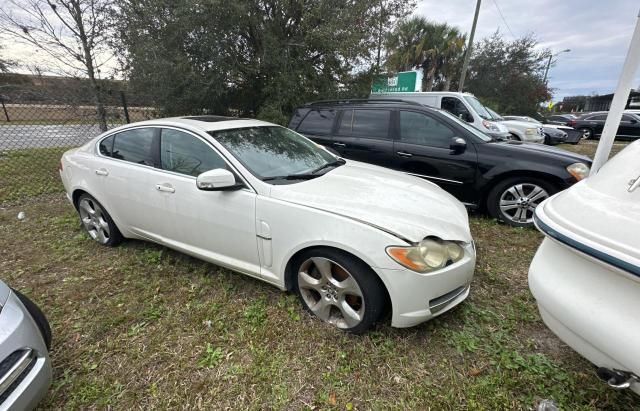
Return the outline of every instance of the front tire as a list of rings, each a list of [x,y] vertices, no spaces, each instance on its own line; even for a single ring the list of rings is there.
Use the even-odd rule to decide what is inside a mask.
[[[364,333],[380,318],[384,311],[386,303],[385,294],[382,283],[375,273],[363,262],[344,252],[332,249],[311,249],[299,255],[293,263],[293,287],[305,309],[320,319],[344,331],[356,334]]]
[[[78,198],[77,207],[83,227],[90,237],[100,244],[107,246],[115,246],[121,242],[123,237],[112,219],[104,207],[93,197],[85,193]]]
[[[519,227],[533,226],[533,216],[535,209],[541,202],[557,192],[557,188],[552,184],[540,179],[532,177],[515,177],[503,181],[497,184],[490,192],[487,199],[487,207],[491,216],[509,225]]]

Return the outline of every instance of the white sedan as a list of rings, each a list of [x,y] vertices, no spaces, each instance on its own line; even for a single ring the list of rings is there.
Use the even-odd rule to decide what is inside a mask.
[[[59,171],[68,196],[90,236],[102,245],[114,246],[124,238],[148,240],[271,283],[284,290],[296,291],[304,307],[321,319],[341,329],[356,333],[365,331],[391,308],[391,324],[396,327],[410,327],[449,310],[467,298],[475,264],[475,251],[464,206],[436,185],[398,172],[337,157],[297,133],[266,122],[213,116],[198,116],[147,121],[116,128],[63,155]]]
[[[538,304],[541,315],[547,326],[565,342],[597,366],[598,375],[615,389],[630,388],[640,395],[640,262],[640,140],[630,145],[606,163],[597,174],[552,197],[536,208],[535,224],[546,236],[531,264],[529,274],[530,289]]]

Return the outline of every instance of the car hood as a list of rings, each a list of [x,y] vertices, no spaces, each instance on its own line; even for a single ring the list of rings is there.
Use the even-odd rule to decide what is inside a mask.
[[[532,123],[524,121],[512,120],[504,120],[500,122],[506,126],[510,126],[523,129],[531,128],[535,128],[536,129],[540,127],[539,125]]]
[[[552,156],[560,160],[564,160],[568,162],[583,162],[588,165],[590,165],[592,161],[589,157],[551,146],[540,144],[512,141],[501,142],[487,143],[488,144],[495,144],[506,150],[518,152],[538,153],[541,155]]]
[[[466,209],[458,200],[434,184],[410,175],[376,166],[348,160],[346,164],[330,171],[321,177],[293,184],[273,186],[270,194],[273,198],[337,214],[378,228],[409,242],[416,243],[428,236],[436,236],[445,240],[471,242],[471,237]]]

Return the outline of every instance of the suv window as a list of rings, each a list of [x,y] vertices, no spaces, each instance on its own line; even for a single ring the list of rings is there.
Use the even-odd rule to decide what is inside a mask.
[[[455,136],[454,131],[441,122],[434,118],[418,112],[400,111],[400,140],[405,143],[422,145],[445,148],[449,148],[451,138]]]
[[[468,122],[471,116],[469,112],[465,105],[464,105],[460,99],[453,97],[443,97],[441,103],[441,108],[451,113],[457,117],[463,116],[461,118]],[[472,119],[469,121],[473,121]]]
[[[348,136],[384,139],[389,138],[389,132],[390,118],[391,114],[390,110],[357,110],[345,110],[343,114],[339,129],[337,134]]]
[[[327,110],[311,110],[303,120],[298,128],[298,132],[320,135],[330,134],[331,132],[336,114],[335,110],[325,109]]]
[[[196,137],[184,132],[179,131],[172,129],[162,129],[160,149],[161,149],[161,165],[162,169],[178,173],[196,177],[203,172],[218,168],[226,168],[226,163],[222,157],[215,152],[211,146]]]
[[[138,164],[154,166],[154,157],[152,153],[153,142],[155,135],[155,128],[138,128],[121,132],[116,134],[114,139],[113,148],[111,156],[115,158]]]

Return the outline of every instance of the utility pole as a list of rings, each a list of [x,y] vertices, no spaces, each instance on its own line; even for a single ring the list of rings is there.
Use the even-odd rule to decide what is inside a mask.
[[[554,54],[552,52],[549,56],[549,58],[546,67],[543,79],[543,83],[546,84],[547,80],[548,74],[553,57],[555,57],[561,54],[562,53],[566,53],[571,51],[570,49],[566,49]]]
[[[467,71],[472,51],[472,48],[475,32],[481,4],[481,0],[477,0],[474,18],[471,31],[463,65],[462,71],[459,83],[458,91],[462,93]]]

